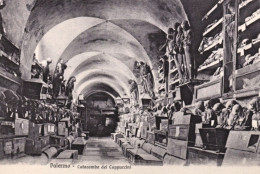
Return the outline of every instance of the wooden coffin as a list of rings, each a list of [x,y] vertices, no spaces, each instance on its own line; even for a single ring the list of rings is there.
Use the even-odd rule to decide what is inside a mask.
[[[15,135],[18,136],[28,136],[29,134],[29,120],[25,119],[17,118],[15,120]]]
[[[246,151],[254,153],[260,153],[259,145],[260,139],[260,132],[250,131],[230,131],[226,145],[226,148],[234,149],[242,151]]]
[[[13,127],[14,123],[15,122],[9,121],[0,121],[0,138],[4,138],[9,137],[14,135],[15,131]]]
[[[42,137],[42,124],[37,124],[30,122],[29,123],[29,135],[28,137],[32,139],[36,139],[38,140],[41,135]]]
[[[119,145],[121,147],[123,143],[129,142],[128,139],[124,138],[118,138],[118,142],[117,142]]]
[[[193,124],[200,123],[202,120],[200,116],[198,116],[190,114],[184,115],[184,113],[182,112],[175,112],[173,116],[174,120],[173,121],[173,125],[184,125]]]
[[[260,154],[257,153],[253,153],[248,151],[244,151],[235,149],[227,148],[222,165],[225,166],[237,165],[240,166],[259,166],[260,164]]]
[[[147,142],[151,144],[155,144],[155,134],[152,132],[148,131],[147,134],[146,142]]]
[[[7,138],[5,139],[0,139],[0,159],[9,158],[11,157],[13,148],[13,144],[12,139]]]
[[[217,153],[214,151],[206,150],[200,149],[202,148],[192,147],[188,147],[188,162],[187,160],[188,165],[204,165],[221,166],[224,157],[224,153]]]
[[[150,154],[146,154],[140,153],[139,155],[138,153],[138,157],[135,161],[134,159],[134,164],[136,165],[140,165],[155,166],[161,166],[163,165],[163,161],[160,159]]]
[[[29,155],[41,155],[42,151],[41,145],[41,141],[37,140],[35,140],[27,138],[26,140],[25,153]]]
[[[167,144],[167,132],[158,130],[154,130],[155,138],[155,144],[161,146],[165,146],[166,148]]]
[[[161,160],[163,160],[164,156],[167,154],[167,150],[166,149],[159,146],[154,146],[151,150],[151,154],[160,159]]]
[[[195,86],[194,92],[195,100],[195,101],[199,101],[201,100],[203,101],[208,100],[212,98],[218,98],[222,96],[223,79],[221,78],[219,79],[202,84],[203,85]]]
[[[48,123],[46,123],[42,125],[42,136],[46,136],[49,135],[48,130]]]
[[[46,124],[48,125],[47,128],[48,126],[47,130],[49,135],[53,135],[56,134],[56,125],[51,123]]]
[[[195,141],[195,125],[191,124],[192,125],[169,125],[169,130],[168,137],[175,139],[184,140],[194,144],[193,142]]]
[[[119,133],[115,135],[115,142],[118,142],[118,138],[124,138],[124,135],[120,133]]]
[[[157,116],[155,117],[156,125],[156,129],[159,130],[160,130],[160,124],[164,121],[162,120],[167,121],[168,121],[168,117],[163,117]]]
[[[142,126],[141,129],[141,138],[146,139],[147,138],[147,134],[148,126]]]
[[[66,130],[65,132],[66,127],[67,129],[66,122],[58,122],[58,135],[63,136],[65,136]]]
[[[184,160],[174,156],[166,154],[163,160],[163,165],[168,166],[176,165],[181,166],[185,166],[186,164],[186,160]]]
[[[223,161],[223,165],[260,165],[260,149],[259,145],[260,139],[260,132],[252,131],[230,131],[226,145],[227,150],[226,151],[225,156]]]
[[[229,134],[229,130],[224,129],[212,128],[203,128],[199,129],[203,144],[204,148],[206,149],[220,151],[224,153],[227,140]]]
[[[25,153],[25,149],[26,139],[25,137],[22,137],[18,138],[13,138],[13,144],[14,148],[13,153],[16,154]]]
[[[48,135],[46,136],[44,136],[40,137],[41,144],[41,148],[43,149],[50,145],[50,136]]]
[[[50,135],[50,145],[58,148],[61,147],[66,147],[68,144],[68,142],[65,137],[62,136]]]
[[[141,161],[141,156],[140,158],[139,154],[147,154],[147,152],[140,148],[136,148],[134,149],[127,149],[127,156],[129,160],[130,163],[135,164],[136,164],[137,161],[137,164],[140,159]]]
[[[188,141],[179,140],[170,138],[168,138],[168,142],[167,151],[168,154],[185,160],[187,159],[188,143]]]
[[[82,155],[84,153],[86,142],[83,137],[79,137],[77,138],[76,138],[74,142],[72,144],[72,150],[78,150],[78,154]]]
[[[76,150],[65,150],[61,152],[56,158],[57,159],[70,159],[77,160],[78,158],[78,151]]]

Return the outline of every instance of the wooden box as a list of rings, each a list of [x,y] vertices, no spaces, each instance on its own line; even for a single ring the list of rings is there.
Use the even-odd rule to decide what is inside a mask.
[[[48,126],[47,130],[49,135],[57,134],[56,133],[56,125],[51,123],[46,124],[48,125],[47,128]]]
[[[169,125],[169,132],[168,137],[170,138],[177,139],[181,140],[190,141],[191,143],[195,141],[195,125],[191,125],[193,124],[189,125]]]
[[[225,151],[225,147],[229,133],[229,130],[224,129],[212,128],[203,128],[199,129],[203,144],[204,148],[207,149],[212,150],[216,150],[224,152]]]
[[[167,132],[158,130],[154,130],[155,138],[155,144],[161,146],[165,146],[166,148],[167,144]]]
[[[200,123],[202,120],[200,116],[198,116],[190,114],[184,115],[184,113],[182,112],[175,112],[173,116],[174,119],[173,124],[174,125],[184,125]]]
[[[46,136],[49,135],[48,130],[48,123],[44,123],[42,126],[42,136]]]
[[[12,154],[13,150],[13,144],[12,139],[7,138],[5,139],[0,139],[0,159],[6,158],[10,158]]]
[[[68,144],[67,139],[66,141],[65,137],[62,136],[50,135],[50,145],[56,147],[66,147]]]
[[[140,154],[147,154],[147,152],[140,148],[136,148],[134,149],[127,149],[127,156],[130,162],[134,164],[138,163],[138,161],[142,159],[139,155]]]
[[[155,134],[152,132],[148,131],[147,134],[146,142],[147,142],[151,144],[155,144]]]
[[[50,145],[50,137],[48,134],[47,136],[43,136],[40,138],[41,144],[41,148],[43,149]]]
[[[50,159],[56,156],[58,152],[58,149],[55,147],[51,147],[47,149],[42,152],[44,154],[49,158],[47,159]]]
[[[150,154],[152,149],[154,146],[153,144],[148,143],[144,143],[141,148],[145,151]]]
[[[41,155],[42,151],[41,145],[41,141],[37,140],[35,140],[27,138],[26,140],[25,153],[29,155]]]
[[[72,150],[78,150],[78,154],[82,155],[84,153],[86,142],[83,137],[79,137],[77,138],[76,138],[74,142],[72,144]]]
[[[18,136],[25,136],[27,135],[28,137],[29,133],[29,120],[25,119],[17,118],[15,120],[15,135]]]
[[[170,138],[168,138],[168,142],[167,151],[168,154],[179,158],[184,159],[186,160],[187,158],[188,145],[188,141],[179,140]]]
[[[188,162],[186,162],[190,165],[204,165],[221,166],[224,157],[224,153],[216,153],[215,151],[203,150],[199,148],[195,147],[188,147]]]
[[[154,146],[153,148],[152,146],[151,153],[151,154],[160,159],[161,160],[163,160],[164,156],[167,154],[167,150],[166,149],[159,146]]]
[[[13,140],[14,152],[13,152],[14,154],[25,153],[25,149],[26,139],[25,137],[20,137],[22,138],[13,138]]]
[[[41,135],[42,137],[42,124],[36,124],[32,122],[29,122],[29,135],[28,137],[32,139],[36,139],[38,140]]]
[[[78,158],[78,150],[65,150],[59,154],[56,159],[70,159],[77,160]]]
[[[195,101],[206,100],[208,100],[212,98],[218,98],[222,96],[223,83],[223,79],[221,78],[216,80],[208,82],[198,86],[195,86]]]
[[[13,136],[15,132],[14,127],[13,129],[14,122],[10,121],[0,121],[0,138],[4,138],[9,136]]]
[[[260,156],[259,154],[247,151],[239,150],[235,149],[227,148],[222,165],[225,166],[237,165],[242,166],[259,166],[260,164]]]
[[[201,137],[200,133],[195,133],[195,146],[198,147],[202,148],[203,146],[202,138]]]
[[[250,131],[230,131],[226,145],[226,148],[239,150],[242,151],[246,151],[254,153],[260,153],[259,143],[260,141],[260,132]]]
[[[157,116],[155,117],[156,123],[156,129],[159,130],[160,130],[160,125],[162,122],[162,120],[167,120],[168,122],[168,117],[163,117]]]
[[[134,162],[135,165],[140,165],[155,166],[161,166],[163,165],[163,161],[160,159],[150,154],[145,154],[141,153],[137,155],[139,156],[138,157]]]
[[[167,154],[166,154],[163,160],[163,165],[168,166],[176,165],[181,166],[187,165],[186,164],[186,160],[181,159],[177,157]]]
[[[65,136],[65,130],[67,127],[66,126],[66,122],[58,122],[58,135]]]
[[[146,139],[147,138],[147,134],[148,126],[142,126],[141,129],[141,138]]]

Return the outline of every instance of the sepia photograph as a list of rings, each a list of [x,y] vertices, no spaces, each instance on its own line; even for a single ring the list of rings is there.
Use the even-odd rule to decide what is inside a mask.
[[[212,167],[221,170],[230,168],[239,170],[235,174],[244,173],[260,166],[260,0],[0,0],[0,173],[12,169],[19,173],[27,167],[36,172],[49,171],[57,174],[58,171],[74,172],[127,173],[142,173],[147,169],[151,173],[179,173],[178,168],[190,170],[193,174],[204,172],[208,174],[217,170],[207,170]]]

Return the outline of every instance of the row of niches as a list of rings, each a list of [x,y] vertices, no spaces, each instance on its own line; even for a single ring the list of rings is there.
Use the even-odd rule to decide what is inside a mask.
[[[10,123],[15,122],[16,119],[25,119],[37,124],[46,123],[56,123],[60,120],[64,118],[74,119],[78,118],[79,114],[78,113],[71,110],[59,107],[58,106],[57,104],[53,104],[47,103],[41,100],[30,99],[22,95],[20,95],[8,89],[5,89],[0,91],[0,120],[5,121],[10,121]],[[5,128],[0,130],[5,131]],[[0,132],[1,135],[4,132]]]

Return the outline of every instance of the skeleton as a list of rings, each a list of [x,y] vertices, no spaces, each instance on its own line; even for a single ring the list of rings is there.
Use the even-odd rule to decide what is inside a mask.
[[[135,106],[138,102],[139,96],[138,87],[137,83],[133,80],[129,80],[128,82],[130,86],[130,90],[132,101],[133,99],[133,103]]]

